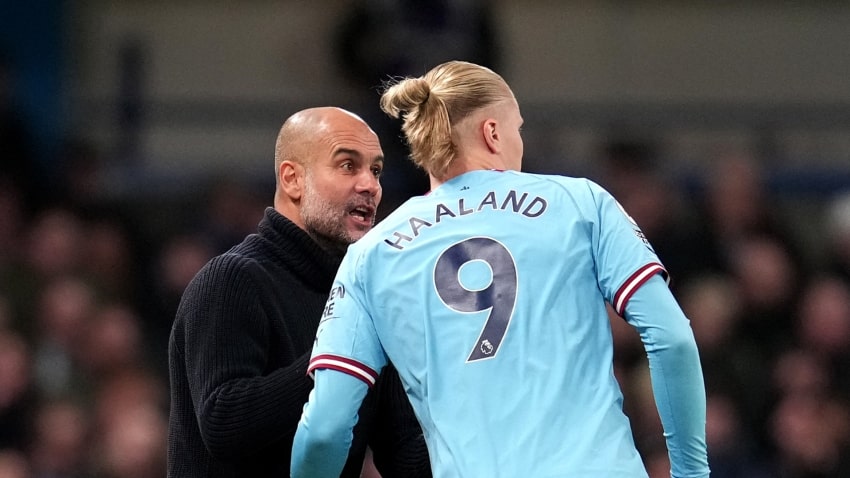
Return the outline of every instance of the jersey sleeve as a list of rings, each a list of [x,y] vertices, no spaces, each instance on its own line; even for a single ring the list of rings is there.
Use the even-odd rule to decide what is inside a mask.
[[[698,350],[689,322],[661,277],[653,277],[637,291],[626,309],[625,318],[639,333],[648,357],[653,393],[662,423],[670,460],[672,477],[709,477],[706,441],[706,394]]]
[[[667,272],[647,239],[637,224],[614,197],[599,185],[588,181],[595,208],[592,216],[594,221],[593,238],[598,281],[604,296],[612,305],[618,314],[623,315],[626,305],[631,297],[639,287],[656,274],[660,274],[667,280]]]
[[[367,392],[367,386],[357,377],[325,370],[317,370],[314,377],[316,382],[297,427],[293,443],[290,467],[291,478],[312,477],[338,477],[343,470],[353,437],[353,429],[358,420],[358,410]]]
[[[347,254],[337,274],[323,313],[318,329],[307,373],[312,374],[319,369],[330,369],[345,373],[361,380],[370,387],[374,385],[381,370],[387,363],[387,358],[380,342],[369,312],[364,305],[365,293],[362,286],[363,282],[356,274],[359,255]]]

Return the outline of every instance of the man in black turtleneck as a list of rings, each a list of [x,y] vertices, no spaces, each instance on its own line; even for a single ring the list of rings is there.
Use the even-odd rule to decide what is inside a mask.
[[[273,208],[267,208],[257,231],[225,253],[211,260],[189,284],[180,302],[169,343],[171,399],[168,444],[168,477],[289,477],[290,455],[295,429],[313,384],[306,372],[315,334],[336,270],[348,245],[363,236],[372,227],[381,194],[379,179],[383,166],[383,154],[378,137],[360,117],[339,108],[325,107],[299,111],[284,122],[275,146],[276,189]],[[351,450],[342,477],[360,477],[367,446],[372,447],[375,465],[383,478],[431,476],[423,436],[395,370],[388,366],[360,410]]]

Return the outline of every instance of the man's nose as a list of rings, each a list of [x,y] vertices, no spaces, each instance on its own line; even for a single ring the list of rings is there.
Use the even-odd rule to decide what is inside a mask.
[[[361,174],[359,179],[357,183],[357,192],[368,192],[371,196],[375,196],[381,189],[381,185],[378,178],[369,170]]]

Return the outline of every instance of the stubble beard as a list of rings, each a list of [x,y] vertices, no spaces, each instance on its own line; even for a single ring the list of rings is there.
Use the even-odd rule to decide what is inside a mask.
[[[345,222],[348,211],[347,206],[337,206],[325,200],[308,186],[302,200],[301,215],[305,225],[306,232],[324,249],[335,254],[344,254],[350,244],[357,240],[346,227]]]

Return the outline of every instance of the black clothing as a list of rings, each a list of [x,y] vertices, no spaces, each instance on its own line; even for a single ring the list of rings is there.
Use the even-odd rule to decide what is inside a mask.
[[[341,258],[329,255],[301,229],[271,208],[267,209],[256,234],[249,235],[243,242],[211,260],[190,283],[181,299],[169,342],[171,397],[168,445],[168,477],[289,477],[291,449],[296,427],[314,382],[305,374],[319,320]],[[420,428],[395,370],[388,366],[363,403],[343,477],[359,477],[367,444],[372,447],[375,463],[384,478],[397,477],[430,476],[427,452]]]

